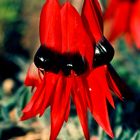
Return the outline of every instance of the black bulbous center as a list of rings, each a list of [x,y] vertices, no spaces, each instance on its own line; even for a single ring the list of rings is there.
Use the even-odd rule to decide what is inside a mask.
[[[58,73],[60,69],[58,62],[58,60],[60,56],[59,54],[51,50],[44,46],[41,46],[36,53],[34,58],[34,62],[37,67],[42,69],[46,71],[51,71],[55,73]]]
[[[80,75],[85,73],[86,72],[88,68],[88,64],[86,60],[83,56],[81,56],[79,52],[71,53],[72,52],[67,52],[62,54],[53,50],[42,45],[37,51],[34,58],[34,62],[37,67],[44,70],[45,71],[50,71],[54,73],[59,73],[59,71],[62,71],[65,76],[69,76],[71,73],[71,71],[74,71],[76,75]],[[93,68],[95,68],[104,65],[108,65],[113,58],[114,54],[114,49],[105,37],[104,37],[96,44],[95,49],[95,54],[93,60]]]
[[[60,53],[50,49],[45,46],[41,46],[36,53],[34,58],[34,62],[37,67],[46,71],[50,71],[55,73],[59,73],[57,72],[62,71],[65,76],[66,76],[70,75],[72,70],[77,74],[75,75],[80,75],[84,73],[88,68],[88,65],[85,58],[82,57],[78,52],[74,53],[68,53],[60,54]]]
[[[97,67],[102,65],[109,64],[112,59],[113,59],[114,55],[114,48],[112,46],[104,36],[101,40],[101,41],[98,42],[95,47],[95,55],[93,61],[93,67]]]
[[[71,70],[75,71],[76,74],[79,75],[83,74],[88,68],[88,66],[86,60],[78,53],[65,53],[64,55],[63,53],[62,64],[61,62],[62,68],[63,73],[64,71],[64,75],[70,75],[71,71]]]

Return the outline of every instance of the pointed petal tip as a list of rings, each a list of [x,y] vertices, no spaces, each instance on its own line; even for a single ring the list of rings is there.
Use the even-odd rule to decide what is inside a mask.
[[[110,134],[108,134],[113,140],[114,136],[113,132],[112,131]]]
[[[106,129],[102,127],[104,131],[105,131],[107,135],[113,139],[114,138],[114,134],[111,127],[107,129]]]
[[[24,121],[27,120],[24,114],[20,117],[20,121]]]
[[[37,114],[33,113],[31,115],[31,111],[30,113],[22,113],[24,114],[20,117],[20,121],[25,121],[29,119],[31,119],[37,116]]]
[[[110,107],[112,107],[115,111],[116,107],[114,103],[110,105],[112,106]]]

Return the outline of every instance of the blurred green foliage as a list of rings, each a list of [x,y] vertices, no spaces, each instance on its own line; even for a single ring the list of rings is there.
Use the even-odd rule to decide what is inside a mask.
[[[3,45],[4,38],[4,34],[6,29],[4,29],[5,25],[6,24],[10,23],[10,24],[18,20],[21,13],[22,5],[22,0],[1,0],[0,3],[0,30],[1,34],[0,41],[0,47],[4,46]]]
[[[18,18],[18,17],[20,13],[22,8],[21,9],[22,4],[22,0],[1,0],[0,3],[0,14],[1,12],[0,17],[0,21],[7,22],[11,22]]]

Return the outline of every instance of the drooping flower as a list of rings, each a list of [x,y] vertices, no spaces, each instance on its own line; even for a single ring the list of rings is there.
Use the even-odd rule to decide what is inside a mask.
[[[108,38],[111,41],[115,40],[123,35],[126,41],[127,44],[128,42],[128,45],[132,45],[135,43],[138,49],[140,48],[140,38],[139,40],[140,34],[140,0],[110,0],[108,3],[107,9],[105,11],[104,20],[110,22],[110,26]]]
[[[108,42],[103,35],[103,25],[100,7],[97,0],[85,0],[83,9],[81,15],[77,11],[70,2],[66,2],[62,7],[57,0],[47,0],[43,7],[40,18],[40,38],[41,46],[38,50],[35,56],[34,61],[36,67],[33,67],[35,69],[34,77],[32,73],[32,67],[28,71],[25,84],[29,86],[35,86],[36,90],[33,95],[30,101],[27,105],[23,110],[23,115],[20,120],[25,120],[34,117],[38,115],[42,116],[49,105],[51,109],[50,116],[51,114],[51,131],[50,140],[55,140],[64,122],[67,122],[70,110],[70,106],[71,98],[75,105],[83,130],[86,140],[90,139],[88,128],[88,119],[87,114],[88,108],[98,123],[106,132],[109,136],[113,137],[113,135],[109,121],[108,113],[107,108],[106,101],[107,99],[114,109],[115,107],[114,102],[111,93],[111,91],[115,93],[122,100],[122,96],[114,80],[113,81],[112,73],[109,72],[108,66],[113,56],[114,52],[111,46]]]

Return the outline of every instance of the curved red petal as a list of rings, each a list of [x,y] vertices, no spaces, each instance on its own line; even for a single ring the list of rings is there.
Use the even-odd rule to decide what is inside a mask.
[[[101,9],[99,5],[98,0],[85,0],[85,3],[83,7],[82,17],[84,25],[87,30],[88,34],[89,34],[92,41],[94,42],[94,38],[97,44],[97,42],[102,38],[103,34],[103,21]]]
[[[130,21],[130,28],[131,34],[136,45],[139,50],[140,48],[140,1],[138,1],[140,0],[136,1],[132,9],[132,11]]]
[[[22,111],[23,113],[22,117],[20,118],[23,122],[23,120],[27,120],[28,119],[36,116],[38,112],[37,111],[37,110],[40,106],[41,102],[42,104],[41,99],[42,101],[45,93],[44,82],[44,80],[39,86],[33,95],[30,101],[29,102]],[[38,97],[40,97],[39,100],[38,102]]]
[[[108,20],[113,18],[115,15],[115,11],[116,11],[118,7],[121,2],[121,0],[109,0],[108,4],[107,2],[107,7],[104,14],[104,20]]]
[[[42,80],[43,76],[42,74],[34,64],[35,63],[32,63],[29,68],[25,79],[24,84],[27,86],[38,87],[40,84]]]
[[[55,140],[64,122],[66,117],[67,107],[68,104],[70,99],[70,94],[72,81],[68,78],[65,78],[63,75],[59,77],[58,83],[56,87],[55,96],[53,98],[51,105],[51,131],[50,140]]]
[[[87,105],[87,106],[89,109],[92,108],[92,102],[89,95],[90,93],[90,89],[87,81],[87,77],[82,77],[82,81],[83,89],[82,89],[85,94],[86,97],[85,98]]]
[[[45,110],[51,103],[53,99],[54,95],[55,96],[54,92],[55,94],[55,91],[59,77],[59,75],[53,73],[49,73],[44,77],[45,79],[45,86],[46,90],[44,98],[42,102],[43,102],[40,108],[39,114],[41,115],[39,116],[42,116]]]
[[[131,47],[129,48],[133,47],[134,43],[134,41],[131,33],[130,32],[126,32],[124,36],[124,41],[125,39],[126,46]],[[130,30],[131,30],[131,29],[130,28]]]
[[[106,100],[106,96],[104,92],[101,87],[105,86],[104,85],[104,83],[102,83],[102,77],[98,76],[100,75],[100,69],[103,69],[100,67],[92,71],[87,80],[88,80],[88,84],[90,89],[90,93],[89,95],[92,102],[92,108],[90,108],[91,112],[93,116],[97,122],[105,131],[110,137],[113,137],[113,132],[112,132],[109,120],[107,107]],[[99,68],[99,72],[98,70]]]
[[[96,68],[94,71],[95,74],[96,72],[97,77],[96,75],[96,80],[97,78],[100,86],[101,84],[100,88],[102,93],[104,93],[105,96],[113,108],[115,109],[115,107],[112,95],[108,84],[108,80],[106,76],[107,72],[107,70],[106,66],[101,66],[103,67]],[[98,76],[97,74],[98,72],[99,74]]]
[[[86,92],[84,92],[84,88],[83,86],[82,79],[79,77],[77,77],[72,80],[74,81],[73,90],[72,97],[76,107],[77,113],[79,117],[84,133],[86,140],[89,140],[90,138],[88,128],[88,124],[87,109],[87,105],[86,96]]]
[[[25,120],[36,116],[38,114],[42,115],[50,103],[51,99],[53,95],[54,88],[56,84],[58,77],[58,76],[52,73],[46,73],[43,80],[33,95],[30,101],[25,107],[22,112],[23,112],[23,117],[22,115],[21,120]]]
[[[93,54],[93,48],[90,40],[84,28],[81,18],[79,14],[73,6],[68,2],[66,2],[61,11],[62,29],[62,53],[65,52],[78,52],[84,57],[88,60],[89,65],[92,66]]]
[[[65,122],[69,121],[68,120],[68,119],[70,112],[70,100],[67,104],[67,109],[65,115]]]
[[[46,46],[51,48],[55,50],[60,52],[61,50],[61,40],[62,42],[61,35],[61,25],[60,10],[60,6],[58,2],[58,0],[47,0],[42,9],[40,17],[40,40],[42,45],[46,45]]]
[[[128,1],[122,1],[118,6],[115,12],[115,14],[112,20],[111,21],[110,33],[108,37],[109,40],[112,41],[116,39],[129,30],[128,29],[129,25],[128,27],[130,20],[129,22],[131,7],[131,3]]]
[[[108,80],[108,84],[110,88],[114,93],[117,97],[118,95],[118,99],[119,97],[122,101],[123,100],[122,93],[121,95],[120,88],[123,88],[125,89],[124,85],[125,87],[124,82],[123,84],[121,80],[120,79],[120,78],[117,73],[116,73],[111,65],[108,65],[107,70],[106,76]],[[121,87],[118,86],[117,83],[118,81],[118,84],[122,84]]]

